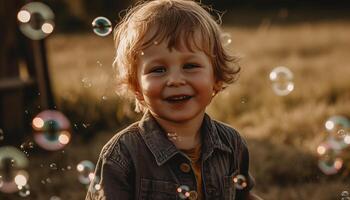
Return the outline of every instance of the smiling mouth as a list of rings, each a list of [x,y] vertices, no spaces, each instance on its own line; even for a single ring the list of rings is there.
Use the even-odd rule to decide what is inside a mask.
[[[181,102],[187,101],[188,100],[192,98],[192,96],[186,95],[178,95],[180,96],[175,96],[167,97],[165,100],[172,103]]]

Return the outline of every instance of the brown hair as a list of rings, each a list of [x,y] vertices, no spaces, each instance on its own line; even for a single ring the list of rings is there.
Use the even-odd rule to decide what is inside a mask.
[[[167,39],[169,48],[177,48],[183,40],[187,46],[191,51],[193,42],[194,34],[195,30],[199,30],[202,38],[201,44],[194,44],[196,48],[202,50],[211,60],[216,80],[224,83],[222,90],[229,84],[235,81],[240,70],[237,58],[229,54],[223,46],[221,39],[222,32],[219,25],[210,14],[211,9],[191,0],[155,0],[140,3],[130,9],[115,28],[114,35],[116,54],[113,65],[116,70],[118,93],[125,96],[134,98],[134,93],[138,87],[136,57],[141,51],[154,43],[155,41],[160,42]],[[155,29],[153,36],[145,42],[144,40],[146,35],[151,29]],[[136,98],[136,111],[145,110]]]

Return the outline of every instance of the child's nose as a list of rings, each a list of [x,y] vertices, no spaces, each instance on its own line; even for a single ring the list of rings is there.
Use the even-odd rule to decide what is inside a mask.
[[[169,75],[166,85],[169,87],[176,87],[186,84],[186,81],[184,77],[181,73],[174,73],[170,75]]]

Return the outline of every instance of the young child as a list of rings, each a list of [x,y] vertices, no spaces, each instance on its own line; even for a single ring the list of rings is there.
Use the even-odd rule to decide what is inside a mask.
[[[142,119],[116,134],[103,148],[96,167],[95,177],[90,186],[86,199],[105,199],[110,200],[139,199],[165,200],[178,199],[217,199],[221,200],[246,199],[259,199],[250,193],[255,182],[248,172],[249,162],[248,150],[246,144],[237,131],[225,124],[211,119],[205,112],[206,108],[217,93],[234,81],[239,71],[235,58],[229,55],[223,47],[220,39],[221,31],[219,26],[208,12],[196,2],[187,0],[154,0],[139,4],[130,10],[118,25],[115,30],[116,56],[114,64],[117,70],[117,78],[121,87],[119,91],[125,95],[130,95],[136,99],[136,110],[144,113]]]

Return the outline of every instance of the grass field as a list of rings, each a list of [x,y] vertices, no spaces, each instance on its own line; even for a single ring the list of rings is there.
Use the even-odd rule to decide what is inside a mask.
[[[350,163],[344,163],[346,169],[330,177],[321,173],[317,166],[316,146],[327,136],[324,124],[327,118],[333,115],[342,115],[350,117],[350,21],[325,21],[314,23],[301,23],[283,26],[279,26],[268,23],[263,23],[257,26],[243,27],[225,26],[224,30],[232,35],[232,42],[228,47],[233,53],[241,57],[242,72],[238,81],[217,96],[207,111],[215,118],[230,124],[239,130],[248,142],[251,156],[251,171],[256,180],[255,192],[265,199],[274,200],[330,200],[341,199],[341,191],[350,190],[350,180],[347,175],[350,170]],[[112,76],[113,44],[111,36],[102,38],[90,33],[69,35],[52,35],[47,42],[50,69],[57,106],[64,111],[76,126],[74,130],[76,135],[71,144],[62,152],[50,153],[38,150],[32,153],[30,170],[32,190],[31,199],[47,199],[55,194],[63,199],[83,199],[87,189],[76,180],[75,165],[81,160],[87,159],[95,162],[103,145],[117,130],[139,117],[132,113],[132,106],[120,100],[116,95]],[[273,93],[268,76],[272,68],[283,65],[289,68],[294,74],[295,89],[288,96],[278,96]],[[59,169],[71,165],[73,170],[52,170],[48,167],[50,163],[57,163]]]

